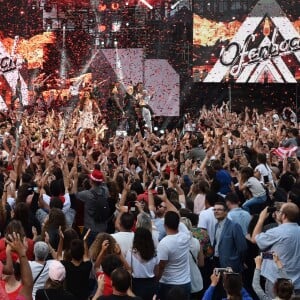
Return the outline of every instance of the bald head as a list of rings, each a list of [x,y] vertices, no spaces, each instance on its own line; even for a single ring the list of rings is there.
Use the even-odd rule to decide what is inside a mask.
[[[288,222],[297,222],[299,219],[299,209],[297,205],[293,203],[289,202],[291,203],[287,203],[283,204],[281,208],[282,214],[285,214],[286,218],[287,218]]]

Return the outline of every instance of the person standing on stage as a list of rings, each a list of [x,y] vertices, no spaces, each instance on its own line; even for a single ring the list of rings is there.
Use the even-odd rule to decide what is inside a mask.
[[[135,108],[136,104],[136,101],[133,95],[133,86],[129,85],[126,90],[126,94],[124,98],[124,109],[127,120],[128,130],[128,134],[132,136],[135,135],[136,131],[136,127],[137,117]]]

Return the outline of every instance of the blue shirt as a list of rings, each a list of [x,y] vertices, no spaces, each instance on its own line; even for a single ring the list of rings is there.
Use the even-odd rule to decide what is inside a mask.
[[[248,226],[251,220],[251,215],[246,211],[241,208],[237,207],[239,208],[232,208],[228,214],[228,218],[241,226],[244,236],[247,236]]]
[[[213,299],[213,297],[214,291],[216,287],[214,286],[209,286],[209,287],[206,291],[202,299],[203,300],[209,300]],[[243,287],[241,292],[242,294],[242,299],[245,300],[252,300],[251,296],[248,293]],[[225,300],[228,298],[224,298],[221,300]]]
[[[266,231],[265,233],[261,233],[256,236],[256,242],[259,248],[263,251],[272,251],[276,253],[279,257],[284,267],[289,279],[293,280],[294,288],[299,290],[300,288],[300,228],[297,223],[285,223]],[[263,261],[261,273],[262,275],[273,283],[275,282],[278,277],[277,267],[273,260],[265,259]]]
[[[230,186],[232,182],[232,178],[230,174],[225,170],[221,169],[222,170],[217,171],[216,175],[216,179],[219,183],[220,184],[220,188],[218,192],[224,195],[226,195],[230,192],[231,192]]]

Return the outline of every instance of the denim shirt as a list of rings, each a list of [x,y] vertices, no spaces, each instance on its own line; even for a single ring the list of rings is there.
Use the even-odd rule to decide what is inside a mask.
[[[242,227],[243,233],[245,237],[247,234],[248,226],[251,220],[251,215],[246,211],[239,207],[239,208],[232,208],[228,214],[228,218],[237,223]]]
[[[297,223],[284,223],[263,233],[258,234],[256,237],[256,242],[259,248],[263,251],[271,251],[276,253],[279,257],[283,264],[288,277],[288,278],[292,280],[294,285],[295,289],[300,289],[300,261],[299,257],[300,249],[300,228]],[[273,284],[278,277],[277,267],[273,260],[265,259],[262,265],[261,275],[270,280]]]

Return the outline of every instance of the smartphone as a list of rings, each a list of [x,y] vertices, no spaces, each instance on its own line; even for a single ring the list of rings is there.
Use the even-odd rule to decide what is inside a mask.
[[[262,177],[264,178],[263,179],[265,184],[269,183],[269,176],[267,175]]]
[[[271,252],[262,252],[262,254],[261,254],[263,259],[268,259],[273,260],[273,253]]]
[[[127,203],[128,207],[128,211],[133,212],[137,211],[136,210],[135,202],[134,201],[130,201]]]
[[[242,149],[238,148],[236,148],[234,152],[235,155],[237,156],[241,156],[242,154]]]
[[[157,189],[157,193],[158,195],[162,195],[164,191],[163,186],[158,186]]]
[[[288,163],[294,163],[295,162],[295,158],[293,157],[288,157],[287,159]]]
[[[232,272],[231,269],[232,268],[215,268],[214,270],[215,274],[224,273],[228,272]]]

